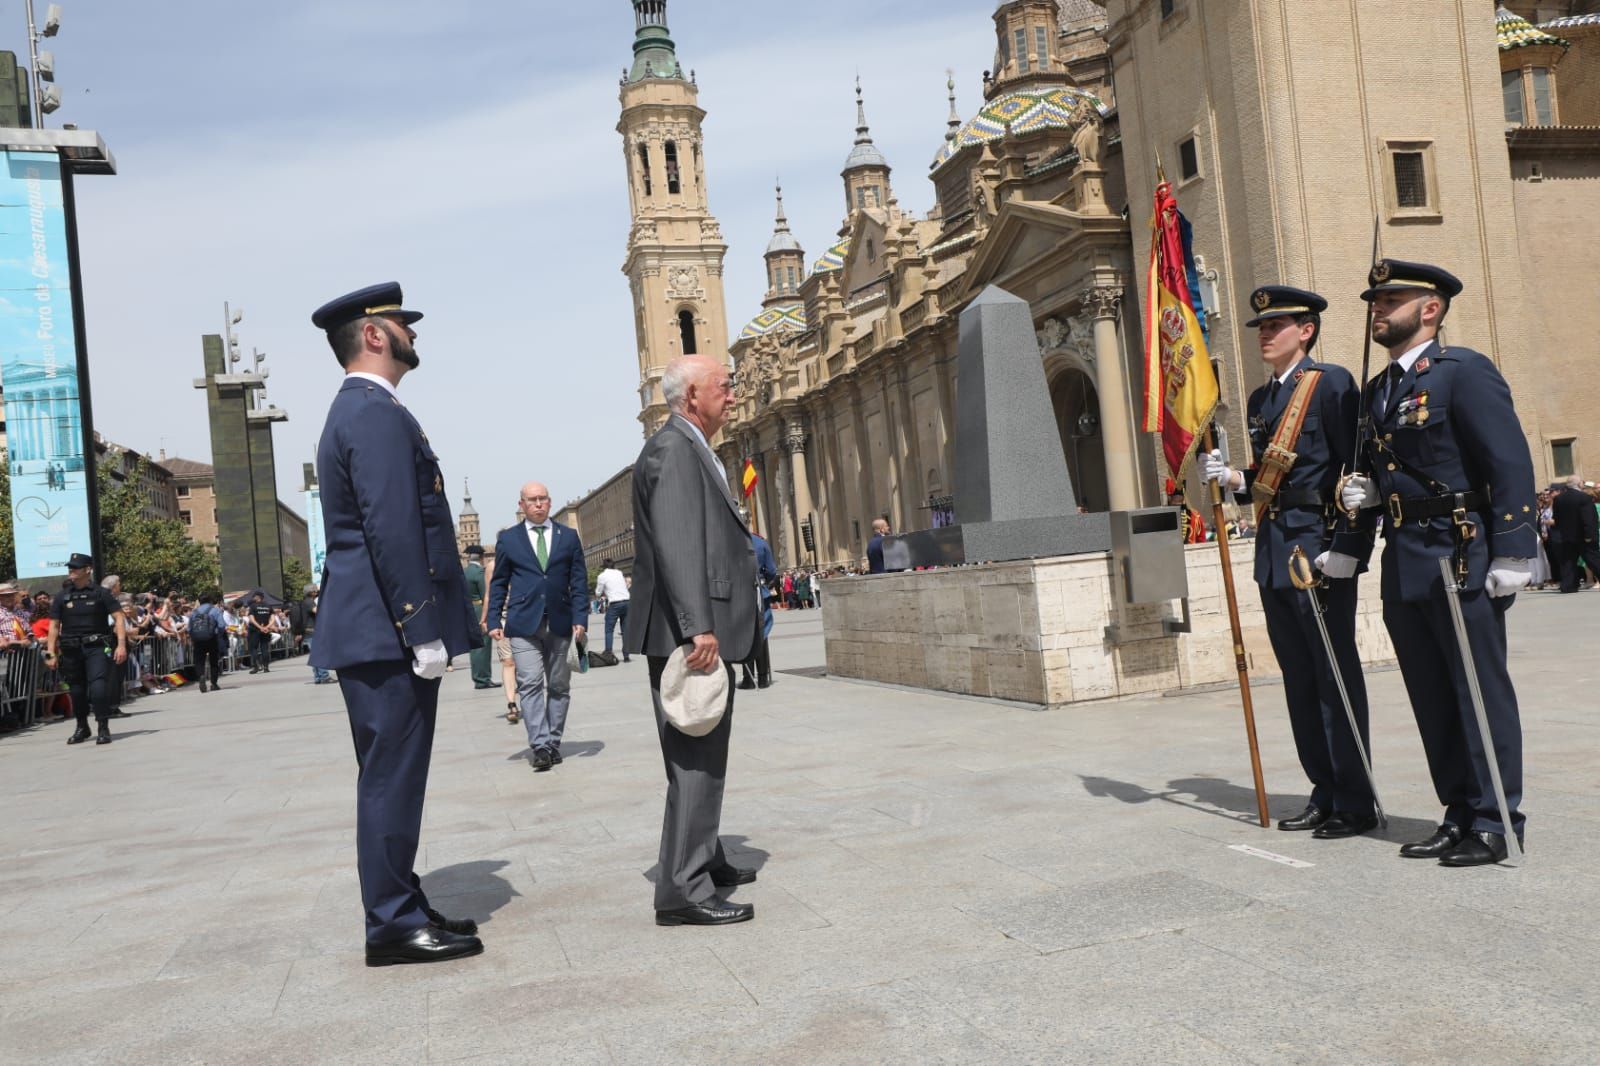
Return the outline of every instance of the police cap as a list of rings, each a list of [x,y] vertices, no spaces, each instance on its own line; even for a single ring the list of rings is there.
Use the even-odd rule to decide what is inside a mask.
[[[1448,271],[1434,265],[1385,258],[1374,264],[1369,275],[1369,287],[1360,298],[1371,303],[1379,292],[1391,290],[1423,290],[1436,292],[1451,300],[1463,290],[1463,283]]]
[[[329,332],[357,319],[377,315],[394,316],[409,326],[423,317],[422,313],[403,309],[402,287],[396,282],[386,282],[364,288],[329,301],[313,313],[312,322],[316,328]]]
[[[1314,292],[1288,286],[1270,285],[1257,288],[1251,295],[1251,308],[1256,316],[1244,324],[1248,327],[1253,327],[1270,318],[1305,314],[1320,314],[1328,308],[1328,301]]]
[[[71,570],[87,568],[92,568],[94,564],[94,560],[91,556],[81,553],[74,552],[70,557],[67,563],[67,568]]]
[[[464,554],[470,557],[482,557],[485,553],[485,549],[480,545],[475,544],[465,547]]]

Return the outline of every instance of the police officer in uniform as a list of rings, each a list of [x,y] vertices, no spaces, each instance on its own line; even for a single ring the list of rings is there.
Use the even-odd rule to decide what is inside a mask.
[[[486,591],[485,569],[482,563],[485,551],[481,545],[473,544],[464,549],[468,560],[465,570],[465,578],[469,603],[475,619],[482,618]],[[474,688],[479,690],[500,688],[491,677],[490,666],[491,651],[487,641],[471,651],[469,658]]]
[[[481,643],[480,627],[470,608],[439,464],[425,433],[396,395],[401,378],[419,365],[412,326],[422,314],[404,309],[401,287],[391,281],[332,300],[312,315],[347,374],[325,422],[317,457],[327,549],[312,666],[336,672],[349,718],[359,770],[357,789],[357,858],[366,923],[366,959],[368,966],[434,962],[482,953],[475,922],[450,920],[431,908],[414,871],[441,679],[451,658]]]
[[[1505,832],[1523,833],[1521,731],[1516,697],[1507,669],[1505,614],[1529,579],[1536,546],[1536,498],[1530,453],[1506,382],[1491,360],[1477,351],[1440,344],[1437,333],[1463,283],[1437,266],[1386,259],[1373,266],[1363,299],[1373,304],[1373,339],[1389,351],[1389,366],[1367,384],[1362,398],[1372,426],[1363,443],[1370,474],[1350,477],[1340,491],[1344,506],[1382,524],[1385,541],[1382,580],[1385,625],[1391,635],[1444,817],[1431,838],[1403,846],[1400,854],[1460,867],[1496,863],[1507,855]],[[1439,564],[1441,557],[1451,559],[1461,589],[1460,604],[1496,750],[1484,752]],[[1514,826],[1504,826],[1486,760],[1496,758]]]
[[[119,684],[117,668],[127,661],[127,636],[120,604],[114,594],[94,582],[92,557],[75,552],[68,561],[69,586],[55,596],[50,609],[50,624],[47,638],[46,665],[59,670],[69,687],[77,728],[67,743],[79,744],[91,737],[88,721],[91,707],[98,724],[97,746],[112,743],[108,723],[111,686]]]
[[[1297,547],[1323,576],[1322,586],[1314,591],[1323,604],[1325,622],[1361,733],[1362,745],[1368,748],[1368,705],[1355,634],[1358,573],[1371,553],[1371,533],[1355,531],[1337,506],[1336,487],[1341,474],[1354,468],[1359,391],[1353,376],[1340,366],[1315,362],[1309,355],[1317,341],[1326,300],[1314,292],[1276,284],[1256,289],[1250,300],[1256,316],[1245,324],[1258,329],[1260,351],[1272,378],[1250,395],[1247,411],[1254,466],[1241,472],[1224,465],[1219,451],[1201,456],[1204,475],[1234,491],[1239,502],[1263,499],[1255,545],[1255,579],[1260,588],[1268,634],[1283,675],[1290,720],[1300,762],[1312,786],[1308,804],[1297,816],[1278,820],[1279,830],[1311,830],[1321,840],[1365,834],[1377,825],[1375,800],[1306,591],[1293,587],[1289,558]],[[1278,458],[1267,451],[1288,419],[1284,444],[1296,456],[1280,480]],[[1294,396],[1307,389],[1299,431],[1293,432]]]

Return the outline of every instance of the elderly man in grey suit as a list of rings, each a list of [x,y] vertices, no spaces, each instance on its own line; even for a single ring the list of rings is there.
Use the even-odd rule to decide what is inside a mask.
[[[725,365],[702,355],[675,359],[664,372],[662,388],[671,416],[646,444],[634,466],[633,497],[635,541],[634,581],[625,649],[648,656],[650,686],[668,784],[655,895],[656,921],[659,925],[723,925],[752,919],[754,907],[721,899],[715,890],[755,881],[755,870],[734,867],[723,852],[719,829],[733,708],[732,664],[748,657],[757,631],[756,563],[750,537],[709,441],[726,422],[734,402],[731,373]],[[681,645],[686,647],[688,669],[709,673],[717,668],[729,672],[728,705],[717,727],[702,737],[679,732],[664,716],[659,686],[668,657]]]

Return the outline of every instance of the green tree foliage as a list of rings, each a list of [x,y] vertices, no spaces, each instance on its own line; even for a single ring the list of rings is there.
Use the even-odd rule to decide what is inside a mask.
[[[0,522],[0,580],[12,580],[17,576],[15,562],[14,537],[12,518],[13,513],[11,505],[9,463],[0,461],[0,507],[3,507],[4,520]]]
[[[125,591],[138,592],[150,590],[194,596],[217,588],[220,581],[220,564],[212,550],[188,539],[182,522],[172,519],[152,519],[144,516],[145,497],[138,486],[146,465],[143,459],[124,483],[112,479],[107,464],[98,469],[100,520],[103,556],[101,573],[121,575]]]
[[[308,566],[298,558],[284,557],[282,561],[283,587],[281,595],[285,602],[291,603],[299,601],[305,594],[304,589],[312,580]]]

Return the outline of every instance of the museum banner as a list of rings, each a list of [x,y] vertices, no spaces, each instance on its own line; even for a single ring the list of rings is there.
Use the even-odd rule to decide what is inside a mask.
[[[1160,434],[1167,469],[1181,486],[1202,434],[1211,421],[1220,395],[1190,278],[1194,276],[1187,222],[1180,212],[1169,183],[1161,179],[1155,193],[1147,295],[1146,380],[1143,431]]]
[[[22,579],[63,574],[72,552],[90,553],[94,543],[84,449],[85,435],[81,408],[74,298],[61,160],[55,152],[5,151],[0,182],[0,382],[4,391],[4,412],[16,570]]]

